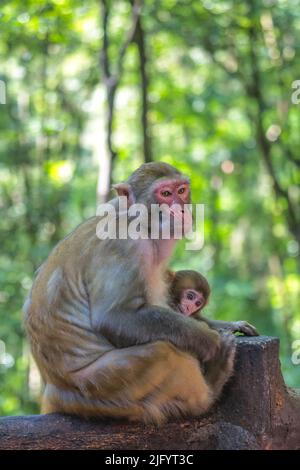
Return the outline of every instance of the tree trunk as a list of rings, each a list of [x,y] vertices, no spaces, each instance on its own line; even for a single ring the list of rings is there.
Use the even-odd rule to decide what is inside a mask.
[[[152,152],[150,132],[149,119],[149,104],[148,95],[149,81],[147,71],[147,58],[145,40],[145,35],[142,23],[142,19],[140,15],[136,27],[135,41],[138,49],[139,59],[139,64],[141,79],[141,93],[142,103],[141,118],[143,137],[143,150],[144,160],[146,163],[152,161]]]

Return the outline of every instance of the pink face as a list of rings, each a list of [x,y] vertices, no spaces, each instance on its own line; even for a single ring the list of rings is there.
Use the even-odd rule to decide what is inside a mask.
[[[186,233],[191,229],[192,225],[192,215],[190,211],[186,207],[184,210],[184,205],[189,203],[190,199],[190,186],[188,180],[184,179],[177,180],[171,179],[173,180],[164,180],[155,185],[154,192],[156,200],[158,204],[163,204],[169,207],[170,214],[173,216],[175,222],[179,222],[183,223],[184,231]]]
[[[189,316],[201,309],[205,304],[205,299],[202,293],[197,291],[193,289],[184,289],[182,292],[180,304],[179,308],[181,312],[182,313],[187,316]]]

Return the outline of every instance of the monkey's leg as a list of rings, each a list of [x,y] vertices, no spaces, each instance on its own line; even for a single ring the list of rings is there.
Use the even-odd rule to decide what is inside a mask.
[[[158,407],[164,412],[165,416],[194,415],[199,416],[207,411],[213,403],[213,394],[210,386],[205,379],[199,365],[199,361],[194,357],[187,353],[183,352],[172,346],[173,350],[171,353],[172,359],[176,363],[175,367],[170,369],[168,374],[166,374],[165,379],[160,385],[159,389],[147,397],[150,404]]]
[[[97,416],[116,418],[129,418],[131,415],[137,419],[142,416],[143,409],[138,405],[125,400],[114,403],[115,402],[108,399],[102,399],[101,395],[97,398],[88,397],[80,392],[73,390],[65,390],[52,384],[47,384],[45,390],[42,400],[41,413],[49,413],[58,412],[78,415],[86,417]]]
[[[166,416],[182,413],[199,415],[207,410],[212,403],[212,395],[209,387],[204,379],[197,360],[188,354],[180,351],[168,342],[158,341],[158,342],[111,351],[105,354],[89,366],[73,374],[73,392],[71,385],[66,391],[50,384],[46,386],[43,412],[57,411],[88,416],[96,416],[117,417],[148,422],[161,423]]]
[[[229,379],[233,372],[236,347],[235,338],[232,334],[227,334],[222,336],[221,345],[220,349],[217,355],[211,360],[205,363],[205,371],[204,375],[206,380],[211,387],[214,399],[218,398],[225,384]]]

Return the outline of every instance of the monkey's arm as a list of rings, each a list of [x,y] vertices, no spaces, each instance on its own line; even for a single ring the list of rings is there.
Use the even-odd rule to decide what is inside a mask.
[[[132,244],[126,246],[127,252],[123,254],[118,243],[110,244],[111,256],[107,257],[105,266],[101,266],[96,256],[92,260],[86,274],[88,289],[87,293],[89,300],[91,327],[93,331],[102,335],[117,348],[122,348],[162,340],[172,343],[181,350],[194,354],[200,361],[205,361],[215,356],[220,346],[220,335],[207,325],[186,317],[168,307],[149,304],[147,300],[147,281],[139,265],[139,257],[136,261],[136,246]],[[125,250],[125,243],[120,246]],[[132,260],[131,265],[128,260]]]
[[[197,313],[192,317],[197,320],[205,322],[209,327],[220,332],[229,332],[233,333],[238,332],[244,333],[247,336],[258,336],[259,334],[254,326],[245,321],[236,321],[230,322],[218,320],[210,320],[200,314],[202,313]]]
[[[162,340],[172,343],[181,350],[189,352],[195,355],[200,361],[206,361],[215,356],[219,349],[220,345],[220,335],[206,324],[198,322],[191,318],[187,318],[176,312],[159,306],[150,306],[144,306],[134,311],[123,309],[107,311],[105,314],[98,312],[95,326],[99,332],[105,336],[115,347],[120,348]]]

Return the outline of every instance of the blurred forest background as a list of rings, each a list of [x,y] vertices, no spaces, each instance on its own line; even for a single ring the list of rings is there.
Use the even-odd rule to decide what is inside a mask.
[[[205,203],[205,247],[199,252],[185,251],[182,243],[176,251],[172,265],[176,269],[186,267],[198,269],[208,277],[214,294],[206,313],[219,319],[247,319],[264,334],[280,336],[281,342],[281,359],[286,382],[292,386],[300,386],[300,366],[292,363],[293,342],[300,337],[300,292],[299,269],[300,219],[300,104],[292,104],[292,83],[300,77],[300,12],[298,0],[248,0],[242,2],[230,0],[145,0],[143,5],[133,0],[2,0],[0,10],[0,79],[6,83],[6,104],[0,107],[0,414],[11,415],[36,412],[41,383],[24,337],[21,308],[30,288],[34,272],[55,244],[80,222],[95,213],[96,203],[107,199],[111,182],[123,180],[143,161],[160,160],[173,164],[191,176],[194,202]]]

